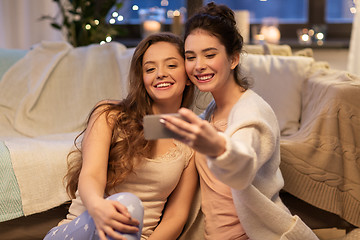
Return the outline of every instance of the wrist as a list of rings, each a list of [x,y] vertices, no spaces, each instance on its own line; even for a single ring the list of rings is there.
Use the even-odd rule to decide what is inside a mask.
[[[228,137],[223,133],[222,132],[218,132],[219,138],[217,138],[217,146],[218,146],[213,156],[212,155],[208,155],[209,158],[214,160],[222,157],[228,154],[230,148],[231,148],[229,144],[230,144]]]
[[[102,206],[103,203],[101,202],[105,199],[103,198],[98,196],[94,196],[89,198],[87,198],[86,201],[84,199],[83,202],[84,204],[88,210],[91,209],[96,209]]]
[[[209,155],[209,157],[214,158],[216,158],[220,156],[226,152],[226,145],[227,145],[225,137],[221,134],[218,134],[219,137],[217,139],[217,149],[216,147],[213,155]]]
[[[220,146],[221,146],[218,152],[217,157],[225,153],[226,149],[226,140],[225,138],[221,136],[220,139],[221,139],[221,143]]]

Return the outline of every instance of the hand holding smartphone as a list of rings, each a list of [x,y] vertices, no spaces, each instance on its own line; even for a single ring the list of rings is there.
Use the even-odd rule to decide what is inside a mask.
[[[154,140],[164,138],[172,138],[179,139],[180,137],[175,133],[165,127],[163,123],[159,122],[163,115],[169,115],[177,117],[182,119],[182,117],[177,113],[172,113],[170,114],[162,114],[148,115],[144,116],[143,120],[144,132],[144,136],[146,140]]]

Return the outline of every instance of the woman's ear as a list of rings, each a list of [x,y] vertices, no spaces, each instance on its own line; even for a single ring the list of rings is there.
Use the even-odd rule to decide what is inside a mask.
[[[240,54],[236,53],[232,55],[231,60],[231,68],[232,70],[236,68],[235,67],[239,64],[240,57]]]

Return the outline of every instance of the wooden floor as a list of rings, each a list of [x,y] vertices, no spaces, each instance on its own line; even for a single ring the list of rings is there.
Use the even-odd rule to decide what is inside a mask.
[[[323,229],[313,230],[315,234],[319,237],[320,240],[360,240],[360,229],[355,229],[348,233],[344,232],[346,231],[342,229],[333,228],[329,228],[331,229]]]

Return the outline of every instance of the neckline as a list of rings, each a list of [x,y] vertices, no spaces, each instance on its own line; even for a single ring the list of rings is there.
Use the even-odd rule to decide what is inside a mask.
[[[170,148],[169,149],[167,152],[162,155],[157,156],[153,158],[146,157],[145,159],[148,161],[155,162],[164,162],[164,160],[170,161],[175,159],[182,154],[183,154],[184,148],[185,145],[178,141],[174,139],[173,140],[175,146]]]

